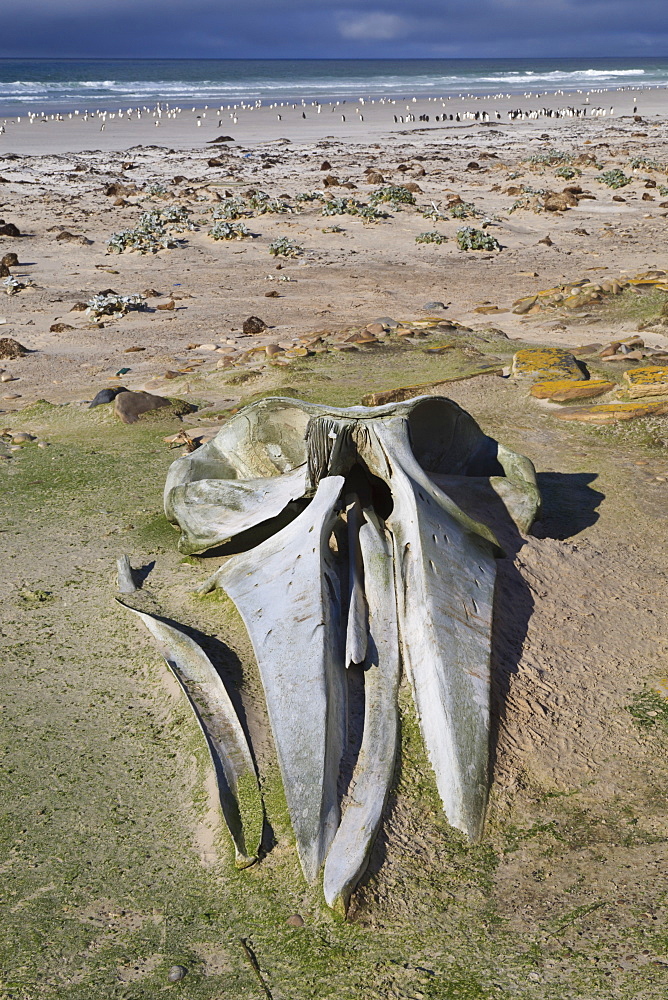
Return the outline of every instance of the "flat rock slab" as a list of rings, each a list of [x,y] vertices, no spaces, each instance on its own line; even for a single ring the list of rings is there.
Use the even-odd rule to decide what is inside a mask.
[[[461,381],[480,375],[503,375],[503,368],[495,366],[485,368],[439,381],[381,391],[367,394],[362,399],[363,406],[378,406],[394,402],[399,402],[423,395],[438,394],[437,390],[442,386],[452,382]]]
[[[558,419],[571,420],[601,424],[617,422],[652,415],[659,415],[668,413],[668,402],[654,403],[645,402],[643,403],[616,403],[587,407],[568,409],[561,413],[556,414]]]
[[[539,399],[547,399],[557,402],[563,402],[575,399],[592,398],[603,394],[615,388],[615,383],[604,379],[593,379],[586,381],[562,380],[539,381],[530,388],[530,395]]]
[[[631,399],[654,395],[668,395],[668,367],[650,366],[644,366],[625,371],[623,377],[628,384],[628,395]]]
[[[136,422],[141,414],[172,404],[169,399],[142,391],[125,391],[118,394],[114,401],[114,412],[123,422],[128,424]]]
[[[512,371],[513,375],[540,381],[553,380],[557,379],[575,381],[585,380],[585,375],[572,353],[561,348],[527,348],[516,352],[513,358]]]

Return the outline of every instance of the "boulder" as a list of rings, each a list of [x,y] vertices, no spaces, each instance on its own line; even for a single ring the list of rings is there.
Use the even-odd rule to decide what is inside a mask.
[[[628,384],[628,395],[631,399],[655,395],[668,395],[668,367],[663,366],[647,365],[648,366],[637,367],[624,372],[623,377]],[[626,356],[630,358],[631,354]]]
[[[170,400],[144,391],[126,391],[118,392],[114,401],[114,413],[126,424],[136,423],[140,415],[146,412],[170,405]]]
[[[542,381],[535,383],[530,390],[530,395],[539,399],[547,399],[557,402],[564,402],[575,399],[592,398],[603,394],[615,388],[615,383],[604,379],[592,379],[583,381],[563,380]]]
[[[586,379],[586,374],[576,360],[572,353],[560,348],[546,348],[541,347],[521,349],[513,356],[512,374],[518,377],[530,378],[535,381],[545,381],[557,379],[564,379],[578,381]]]
[[[249,316],[243,323],[242,328],[244,335],[252,335],[261,333],[268,328],[267,327],[266,323],[260,318],[256,316]]]

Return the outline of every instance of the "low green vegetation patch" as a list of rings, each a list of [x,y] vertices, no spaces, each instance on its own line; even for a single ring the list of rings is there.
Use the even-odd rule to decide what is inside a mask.
[[[435,231],[426,231],[415,237],[415,242],[425,244],[425,243],[440,244],[444,243],[448,240],[446,236]]]
[[[467,251],[472,250],[502,250],[501,245],[497,239],[481,230],[468,226],[458,230],[456,238],[458,247],[463,250]]]
[[[634,697],[628,709],[636,725],[642,730],[662,730],[668,734],[668,697],[663,696],[651,688],[646,688]]]
[[[624,187],[632,182],[632,178],[628,177],[620,168],[615,168],[610,170],[602,172],[597,178],[600,182],[613,189],[618,189]]]
[[[270,243],[269,248],[270,255],[275,256],[280,256],[292,258],[299,257],[303,252],[304,247],[286,237],[280,237]]]
[[[243,222],[229,222],[218,220],[209,230],[208,235],[215,240],[239,240],[252,237],[251,232]]]

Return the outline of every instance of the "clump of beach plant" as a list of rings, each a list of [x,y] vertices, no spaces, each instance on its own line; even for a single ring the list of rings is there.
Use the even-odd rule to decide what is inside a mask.
[[[599,174],[597,179],[602,183],[611,188],[618,189],[623,187],[631,183],[632,179],[626,175],[620,168],[615,168]]]
[[[667,169],[665,165],[653,159],[639,156],[630,158],[629,165],[632,169],[645,169],[654,170],[666,173]]]
[[[659,185],[658,190],[659,194],[664,197],[668,196],[668,186],[664,185]]]
[[[233,221],[243,217],[248,214],[244,201],[238,197],[231,197],[223,200],[212,209],[212,216],[214,220],[223,219]]]
[[[115,318],[121,317],[131,311],[143,310],[146,306],[144,298],[138,294],[122,296],[114,293],[94,295],[87,303],[87,314],[96,322],[106,315]]]
[[[460,202],[450,208],[451,217],[458,219],[464,219],[479,216],[481,213],[472,203]]]
[[[330,234],[343,233],[345,229],[335,224],[334,225],[328,226],[321,229],[322,234]]]
[[[142,217],[147,225],[161,225],[168,228],[173,231],[178,232],[195,229],[194,225],[190,217],[189,209],[185,206],[174,205],[161,208],[153,209],[150,213],[145,213]]]
[[[433,202],[432,203],[431,207],[422,209],[420,214],[426,219],[436,222],[447,220],[447,216],[441,212]]]
[[[228,222],[220,220],[214,223],[208,234],[215,240],[239,240],[245,238],[252,237],[251,233],[243,222]]]
[[[389,185],[380,188],[373,192],[369,199],[370,206],[375,206],[381,203],[390,203],[396,205],[407,204],[413,206],[416,202],[414,194],[404,187],[400,186]]]
[[[285,202],[277,199],[271,198],[265,191],[258,191],[249,197],[248,204],[249,209],[254,213],[259,215],[271,213],[278,214],[293,213],[292,207]]]
[[[297,193],[295,201],[300,202],[310,202],[318,200],[320,201],[324,200],[324,193],[320,191],[306,192]]]
[[[297,257],[303,252],[303,247],[286,237],[280,237],[269,244],[269,252],[272,256]]]
[[[555,148],[550,148],[549,150],[534,154],[528,158],[525,162],[532,165],[547,166],[568,163],[573,160],[573,155],[567,152],[559,150]]]
[[[481,230],[468,226],[458,230],[456,235],[457,243],[459,248],[466,251],[473,250],[501,250],[501,246],[497,239]]]
[[[357,215],[360,205],[354,198],[338,198],[334,197],[324,202],[321,212],[323,216],[341,215],[344,214]]]
[[[143,213],[134,229],[127,229],[112,235],[107,244],[108,253],[121,253],[127,250],[143,253],[156,253],[161,250],[173,248],[179,245],[172,235],[172,231],[180,232],[194,227],[188,215],[188,210],[183,207],[174,206],[169,208]]]
[[[579,176],[581,176],[582,172],[579,168],[567,165],[563,165],[555,171],[555,176],[559,177],[566,180],[571,180]]]
[[[435,231],[425,231],[415,237],[415,243],[425,243],[441,244],[446,242],[447,238],[446,236]]]
[[[158,196],[162,196],[167,194],[167,190],[162,184],[158,183],[154,183],[146,186],[144,190],[144,193],[152,197]]]

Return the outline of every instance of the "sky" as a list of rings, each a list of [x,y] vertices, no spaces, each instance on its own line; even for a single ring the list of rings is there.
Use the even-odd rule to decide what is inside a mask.
[[[5,0],[0,27],[0,57],[317,58],[468,58],[515,57],[668,56],[668,0],[360,0],[353,2],[330,0],[82,0]]]

